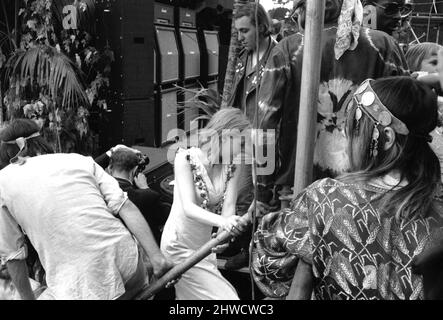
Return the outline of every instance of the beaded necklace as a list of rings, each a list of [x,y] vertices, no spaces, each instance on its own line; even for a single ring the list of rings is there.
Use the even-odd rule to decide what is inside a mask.
[[[193,176],[193,179],[198,191],[197,190],[198,195],[202,198],[202,202],[200,205],[200,207],[206,210],[208,209],[209,197],[207,186],[202,176],[201,168],[197,165],[195,161],[192,160],[190,155],[188,151],[186,158],[190,165]],[[226,197],[228,183],[234,174],[236,167],[233,163],[227,166],[227,177],[224,186],[223,196],[222,201],[219,202],[216,208],[215,213],[220,214],[224,202]]]

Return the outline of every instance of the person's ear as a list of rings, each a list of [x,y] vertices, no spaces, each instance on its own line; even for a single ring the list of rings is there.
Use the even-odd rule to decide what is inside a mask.
[[[384,145],[384,149],[385,151],[390,149],[394,145],[396,137],[395,132],[391,127],[386,127],[383,129],[386,139],[386,141]]]

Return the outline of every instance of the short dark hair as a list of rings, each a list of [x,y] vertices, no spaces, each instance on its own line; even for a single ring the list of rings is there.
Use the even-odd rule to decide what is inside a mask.
[[[139,163],[140,159],[138,155],[134,152],[130,150],[121,149],[113,152],[110,158],[110,166],[115,169],[118,170],[128,172],[135,168]]]
[[[21,136],[25,138],[35,133],[39,132],[40,128],[33,120],[20,118],[11,121],[0,133],[0,138],[1,142],[0,149],[0,169],[2,169],[9,164],[11,159],[15,157],[20,150],[17,144],[8,144],[4,142],[13,141]],[[37,136],[27,140],[24,148],[19,155],[32,157],[41,154],[55,153],[53,147],[41,136]]]
[[[251,24],[256,25],[255,16],[256,5],[257,7],[257,12],[258,28],[262,27],[262,34],[265,36],[269,36],[271,33],[271,20],[269,15],[261,4],[257,4],[253,2],[250,2],[238,8],[234,15],[235,20],[245,16],[249,17],[251,21]]]

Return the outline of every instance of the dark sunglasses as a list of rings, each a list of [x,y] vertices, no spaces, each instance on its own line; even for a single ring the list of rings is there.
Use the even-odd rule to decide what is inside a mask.
[[[388,16],[393,16],[397,14],[398,13],[400,13],[401,17],[404,18],[411,14],[411,13],[413,9],[412,4],[407,4],[401,5],[396,2],[392,2],[387,4],[384,6],[379,4],[375,2],[373,2],[373,4],[379,7],[384,9],[384,13]]]

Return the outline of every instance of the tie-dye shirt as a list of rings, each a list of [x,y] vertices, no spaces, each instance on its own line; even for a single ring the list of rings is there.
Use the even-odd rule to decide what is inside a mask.
[[[348,159],[345,151],[346,147],[346,141],[344,133],[344,123],[346,116],[346,107],[352,96],[353,92],[362,81],[368,78],[376,79],[381,77],[399,75],[407,73],[407,64],[402,51],[393,38],[383,32],[365,28],[361,28],[357,47],[353,50],[348,50],[336,61],[334,51],[337,28],[329,26],[324,29],[322,37],[322,59],[318,105],[318,119],[314,159],[315,171],[314,178],[334,177],[348,168]],[[259,129],[277,129],[277,146],[276,169],[273,176],[259,176],[259,188],[266,191],[275,184],[293,186],[294,168],[300,95],[304,39],[303,35],[298,33],[284,39],[273,49],[264,71],[259,94]],[[269,192],[264,191],[260,193],[262,201],[268,202],[269,198]]]

